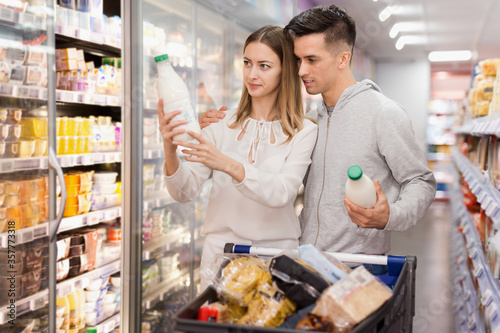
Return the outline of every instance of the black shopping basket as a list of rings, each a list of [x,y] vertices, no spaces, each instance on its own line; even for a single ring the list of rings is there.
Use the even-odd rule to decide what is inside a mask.
[[[415,290],[416,256],[378,256],[341,253],[330,253],[342,261],[351,263],[388,265],[388,273],[378,277],[387,284],[392,286],[393,295],[375,312],[355,327],[351,333],[381,333],[412,332],[413,320],[415,312]],[[210,287],[182,309],[175,318],[176,332],[192,332],[215,333],[221,332],[230,333],[298,333],[302,331],[292,329],[261,327],[201,321],[197,320],[198,311],[206,302],[211,303],[219,300],[216,290]],[[259,248],[230,244],[226,244],[225,252],[234,253],[247,253],[260,255],[273,256],[281,253],[282,249]]]

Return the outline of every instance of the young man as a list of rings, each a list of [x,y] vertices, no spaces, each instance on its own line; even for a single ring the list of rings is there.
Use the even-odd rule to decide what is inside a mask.
[[[390,250],[390,232],[395,231],[405,231],[421,219],[435,197],[436,181],[416,140],[410,119],[400,105],[384,96],[376,84],[369,80],[358,82],[354,79],[350,65],[356,34],[354,20],[335,5],[314,7],[295,16],[285,28],[291,31],[295,37],[294,44],[300,75],[309,94],[322,94],[323,102],[319,108],[306,114],[318,122],[318,138],[312,157],[312,163],[305,179],[304,207],[300,216],[302,234],[300,244],[310,243],[322,250],[354,253],[385,254]],[[365,209],[354,204],[344,196],[347,170],[351,165],[359,165],[365,174],[374,179],[378,200],[373,208]],[[200,117],[200,123],[204,126],[221,116],[222,112],[213,110]]]

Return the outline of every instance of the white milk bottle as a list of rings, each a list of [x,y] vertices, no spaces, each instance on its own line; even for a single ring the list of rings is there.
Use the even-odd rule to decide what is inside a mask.
[[[187,129],[199,134],[201,130],[190,101],[190,97],[189,92],[183,80],[174,70],[169,62],[167,53],[159,56],[155,57],[158,73],[157,91],[159,96],[163,101],[163,111],[165,114],[174,110],[178,110],[182,112],[171,120],[186,120],[188,123],[175,128],[186,130],[184,133],[174,136],[173,140],[184,141],[188,141],[194,139],[187,134]]]
[[[375,187],[373,182],[368,176],[364,175],[362,169],[358,165],[354,165],[348,168],[348,179],[345,186],[345,193],[346,197],[354,203],[364,208],[370,208],[374,206],[377,200],[377,196]]]

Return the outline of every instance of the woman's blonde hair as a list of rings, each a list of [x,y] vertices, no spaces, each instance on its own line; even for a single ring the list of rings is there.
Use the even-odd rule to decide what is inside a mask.
[[[276,106],[278,111],[278,115],[282,121],[283,132],[288,136],[286,142],[290,141],[294,134],[302,129],[303,125],[304,113],[302,101],[301,83],[298,74],[298,68],[294,51],[294,45],[292,37],[289,32],[278,26],[264,26],[251,34],[246,41],[243,50],[252,42],[260,42],[265,44],[273,50],[280,60],[282,69]],[[236,120],[230,126],[230,128],[235,128],[242,125],[245,120],[250,116],[252,109],[252,99],[245,85],[244,84],[241,97],[236,114]]]

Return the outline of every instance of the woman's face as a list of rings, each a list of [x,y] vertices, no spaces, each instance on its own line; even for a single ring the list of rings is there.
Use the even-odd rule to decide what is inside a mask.
[[[253,42],[248,44],[244,51],[244,56],[243,77],[246,88],[247,87],[249,94],[253,98],[261,98],[273,95],[277,95],[281,77],[281,63],[279,58],[275,52],[266,44],[259,42]]]

